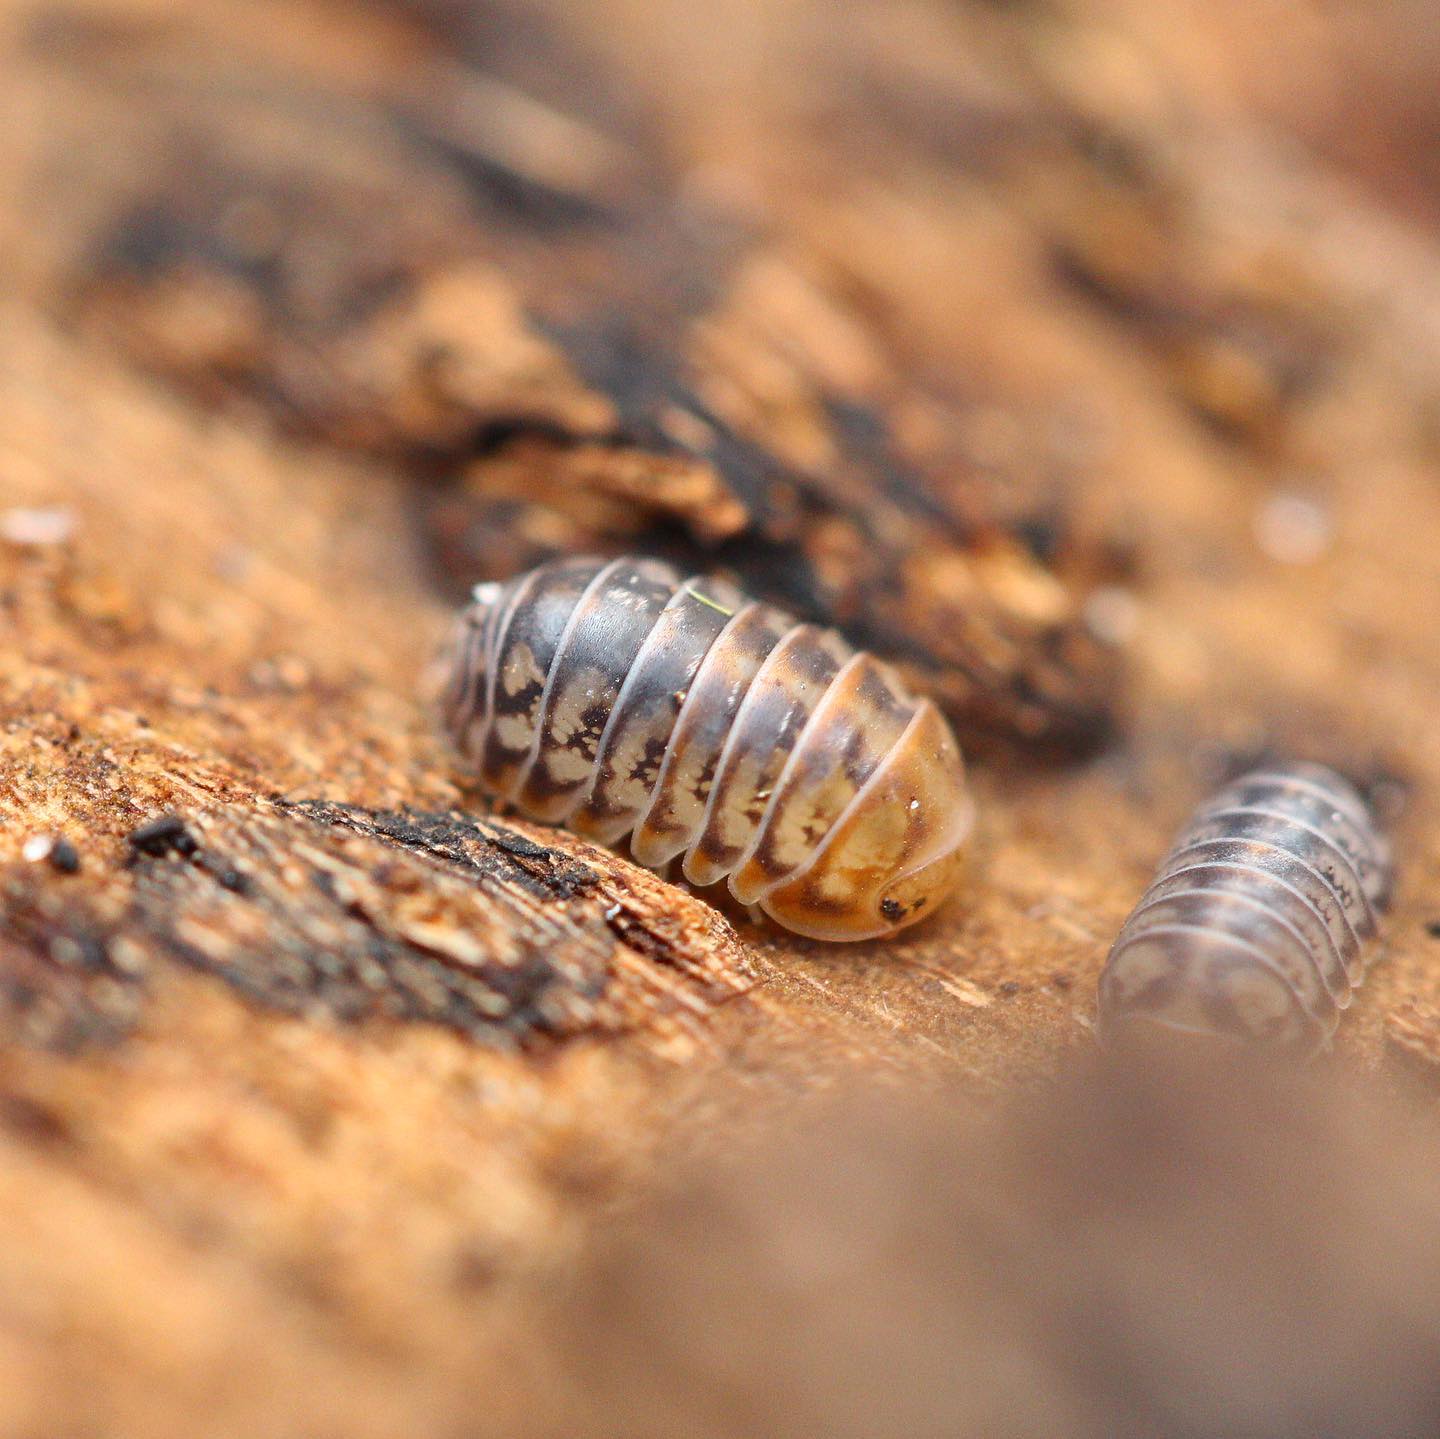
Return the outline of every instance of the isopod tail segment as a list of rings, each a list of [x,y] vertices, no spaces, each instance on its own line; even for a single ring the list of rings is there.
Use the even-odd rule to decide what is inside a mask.
[[[959,746],[934,704],[910,695],[890,668],[826,629],[749,599],[723,581],[683,577],[654,559],[566,559],[553,562],[502,584],[482,586],[456,626],[441,717],[461,757],[493,797],[610,846],[628,841],[637,861],[658,870],[679,858],[685,879],[701,887],[726,879],[735,898],[799,934],[827,940],[863,940],[887,935],[930,914],[956,883],[973,818]]]
[[[1102,1038],[1159,1030],[1218,1038],[1308,1056],[1328,1047],[1344,1008],[1363,979],[1371,941],[1392,888],[1392,852],[1370,808],[1352,784],[1323,766],[1299,762],[1256,770],[1227,785],[1195,812],[1117,937],[1099,981],[1099,1019]]]

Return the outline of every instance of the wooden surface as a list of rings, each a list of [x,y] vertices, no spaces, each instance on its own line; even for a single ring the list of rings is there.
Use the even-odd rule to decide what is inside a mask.
[[[1337,1066],[1440,1078],[1440,644],[1440,193],[1410,137],[1433,113],[1434,44],[1397,0],[1362,24],[1299,5],[894,4],[833,9],[815,0],[359,5],[346,0],[9,0],[0,10],[0,324],[0,1431],[18,1433],[490,1433],[473,1393],[502,1394],[514,1316],[655,1180],[662,1154],[724,1145],[844,1068],[885,1084],[945,1082],[976,1108],[1087,1047],[1102,956],[1177,822],[1236,763],[1267,750],[1328,760],[1367,784],[1396,826],[1401,879],[1380,962],[1338,1040]],[[981,818],[971,882],[940,917],[891,943],[829,949],[758,928],[572,838],[489,813],[456,782],[423,697],[426,663],[465,587],[563,549],[642,549],[725,571],[895,659],[948,709],[971,756]],[[77,873],[46,857],[52,836],[74,844]]]

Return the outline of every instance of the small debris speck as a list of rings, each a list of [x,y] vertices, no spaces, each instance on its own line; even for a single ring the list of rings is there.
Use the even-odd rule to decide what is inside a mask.
[[[67,507],[36,508],[16,507],[0,512],[0,539],[16,547],[36,549],[49,548],[65,544],[73,536],[76,526],[76,515]]]
[[[1133,639],[1139,624],[1139,605],[1132,591],[1120,586],[1104,586],[1095,590],[1086,600],[1083,609],[1083,620],[1091,635],[1101,643],[1114,647],[1124,646]]]
[[[28,862],[34,863],[47,862],[58,872],[66,874],[76,873],[80,866],[80,857],[75,845],[62,836],[40,834],[28,837],[21,849],[22,857]]]
[[[127,842],[135,852],[157,857],[173,853],[186,857],[195,854],[200,847],[181,817],[172,814],[159,817],[137,828],[127,836]]]
[[[1255,535],[1261,549],[1273,560],[1290,565],[1304,565],[1316,562],[1328,552],[1333,542],[1333,525],[1327,509],[1314,499],[1294,493],[1283,493],[1274,496],[1264,504],[1255,519]]]
[[[1440,939],[1440,919],[1435,919],[1428,922],[1425,927],[1427,935],[1432,938]]]
[[[66,968],[76,968],[84,964],[85,952],[83,946],[72,937],[63,935],[52,939],[49,949],[50,955],[55,963]]]
[[[122,936],[111,942],[109,953],[110,960],[115,969],[123,974],[134,978],[142,975],[148,970],[148,961],[144,952],[140,945]]]

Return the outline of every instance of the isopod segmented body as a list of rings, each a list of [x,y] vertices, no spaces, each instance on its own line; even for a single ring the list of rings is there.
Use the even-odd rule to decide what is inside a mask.
[[[639,863],[659,868],[683,853],[682,873],[698,887],[726,878],[733,894],[795,932],[832,941],[885,935],[926,915],[954,882],[972,817],[959,748],[934,704],[910,696],[890,668],[825,628],[801,622],[717,579],[683,578],[668,565],[646,558],[556,560],[502,584],[481,585],[458,625],[443,704],[446,728],[485,790],[538,819],[567,826],[612,847],[626,839]]]
[[[1099,1010],[1102,1029],[1107,1035],[1136,1022],[1247,1040],[1306,1055],[1326,1046],[1364,973],[1365,945],[1376,934],[1376,912],[1388,902],[1391,882],[1390,851],[1367,804],[1349,783],[1322,765],[1296,763],[1253,771],[1225,787],[1195,813],[1119,934],[1100,980]]]

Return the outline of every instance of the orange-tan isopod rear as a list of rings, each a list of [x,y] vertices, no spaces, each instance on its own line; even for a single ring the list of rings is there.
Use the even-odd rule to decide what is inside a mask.
[[[829,940],[860,940],[889,934],[929,914],[955,883],[972,817],[959,748],[937,709],[910,696],[887,665],[848,646],[839,635],[745,598],[723,582],[688,578],[651,559],[555,561],[501,585],[483,585],[459,620],[442,714],[455,745],[486,790],[534,815],[614,845],[629,835],[634,856],[655,867],[682,855],[682,873],[699,886],[726,879],[733,894],[797,933]]]

